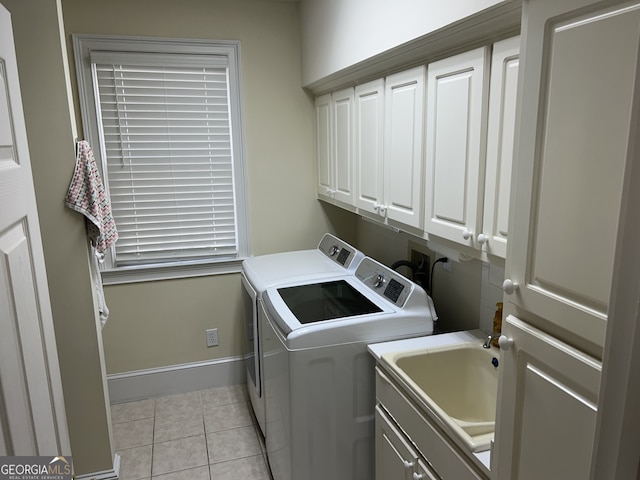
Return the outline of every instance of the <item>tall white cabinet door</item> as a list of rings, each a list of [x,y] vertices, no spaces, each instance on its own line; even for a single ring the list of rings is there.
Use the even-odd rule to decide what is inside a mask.
[[[415,68],[388,76],[385,83],[384,173],[385,207],[388,218],[416,228],[422,228],[422,219],[423,140],[424,108],[425,66]]]
[[[485,78],[489,74],[487,46],[429,64],[427,86],[427,146],[426,163],[427,195],[425,200],[426,212],[425,231],[468,246],[474,246],[474,238],[481,223],[484,177],[483,108],[487,99],[488,83]]]
[[[516,114],[517,84],[519,61],[520,36],[494,43],[492,52],[489,99],[486,156],[486,165],[484,189],[484,202],[482,228],[476,237],[476,241],[488,253],[506,259],[512,167],[514,148]]]
[[[333,127],[333,153],[332,158],[334,175],[333,180],[333,198],[348,204],[354,204],[355,200],[354,187],[354,136],[353,132],[354,120],[354,88],[348,88],[332,93]]]
[[[384,181],[383,176],[384,91],[384,79],[379,79],[355,87],[355,128],[356,198],[356,206],[363,211],[378,215],[382,214],[380,208],[384,201],[383,196]]]
[[[333,184],[332,179],[333,175],[332,170],[332,119],[331,94],[326,94],[315,98],[316,122],[316,127],[318,178],[317,193],[322,196],[332,197]]]
[[[493,471],[495,480],[549,480],[588,479],[595,431],[601,364],[594,359],[509,315],[503,326],[503,334],[513,341],[512,347],[501,353],[500,398],[496,428]]]
[[[630,119],[638,58],[640,31],[640,4],[607,5],[589,0],[537,0],[524,3],[524,18],[526,23],[522,69],[520,130],[510,231],[506,277],[519,288],[507,297],[506,313],[532,312],[536,315],[526,317],[562,339],[599,357],[604,342],[623,178],[629,139],[637,136],[637,127],[631,130]]]

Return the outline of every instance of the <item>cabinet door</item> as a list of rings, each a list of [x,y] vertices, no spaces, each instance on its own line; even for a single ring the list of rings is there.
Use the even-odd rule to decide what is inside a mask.
[[[505,322],[502,333],[514,342],[509,349],[501,353],[501,370],[494,456],[495,464],[492,468],[496,480],[544,480],[588,479],[595,431],[601,364],[592,358],[510,315]]]
[[[423,134],[425,67],[418,67],[413,69],[388,76],[385,83],[384,169],[384,189],[386,214],[389,219],[420,229],[423,222],[422,216],[423,190]]]
[[[351,205],[355,205],[354,184],[354,88],[348,88],[333,93],[331,102],[333,112],[332,117],[333,121],[332,140],[333,146],[332,157],[334,177],[333,182],[333,195],[335,199]]]
[[[356,206],[363,211],[378,215],[382,214],[380,207],[383,203],[383,162],[384,102],[384,79],[380,79],[355,87],[355,131],[356,195]]]
[[[625,3],[621,6],[589,0],[541,0],[524,4],[523,63],[521,67],[521,108],[516,169],[506,276],[519,287],[508,299],[505,309],[538,323],[555,335],[597,356],[601,355],[605,333],[623,178],[629,140],[638,134],[629,123],[636,75],[640,29],[640,4]]]
[[[426,170],[427,192],[425,201],[426,209],[426,223],[425,228],[427,232],[468,246],[474,246],[474,237],[481,222],[484,177],[483,132],[485,123],[483,119],[488,83],[485,78],[489,74],[487,46],[429,64],[427,86],[427,139]]]
[[[332,198],[333,183],[332,180],[333,175],[331,158],[332,154],[332,122],[331,93],[317,97],[315,100],[316,120],[317,157],[318,173],[318,178],[317,193],[321,196]]]
[[[378,406],[376,406],[375,413],[375,425],[376,435],[375,439],[376,449],[376,480],[412,480],[414,469],[417,459],[417,455],[413,449],[387,417],[386,413]]]
[[[482,228],[476,239],[486,252],[506,259],[512,167],[515,133],[517,86],[519,60],[520,36],[494,43],[493,47],[489,88],[489,98],[484,199]]]

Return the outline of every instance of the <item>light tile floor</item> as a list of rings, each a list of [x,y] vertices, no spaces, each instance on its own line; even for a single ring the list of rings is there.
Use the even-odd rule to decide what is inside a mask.
[[[271,480],[266,461],[264,441],[248,404],[244,386],[240,386],[224,387],[121,404],[111,405],[115,450],[121,457],[120,480]]]

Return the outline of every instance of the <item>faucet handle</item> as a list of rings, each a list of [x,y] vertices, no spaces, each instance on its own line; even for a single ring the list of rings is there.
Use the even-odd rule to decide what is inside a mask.
[[[500,334],[495,334],[493,335],[488,335],[485,341],[482,346],[483,346],[483,348],[489,349],[491,346],[491,342],[495,339],[499,338],[500,336]]]

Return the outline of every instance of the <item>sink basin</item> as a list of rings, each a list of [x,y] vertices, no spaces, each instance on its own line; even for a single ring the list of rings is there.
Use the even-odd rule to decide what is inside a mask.
[[[384,354],[382,359],[413,391],[422,401],[428,405],[433,413],[453,431],[472,452],[489,449],[494,432],[497,395],[498,369],[499,350],[494,348],[484,349],[480,343],[467,343],[431,349]]]

